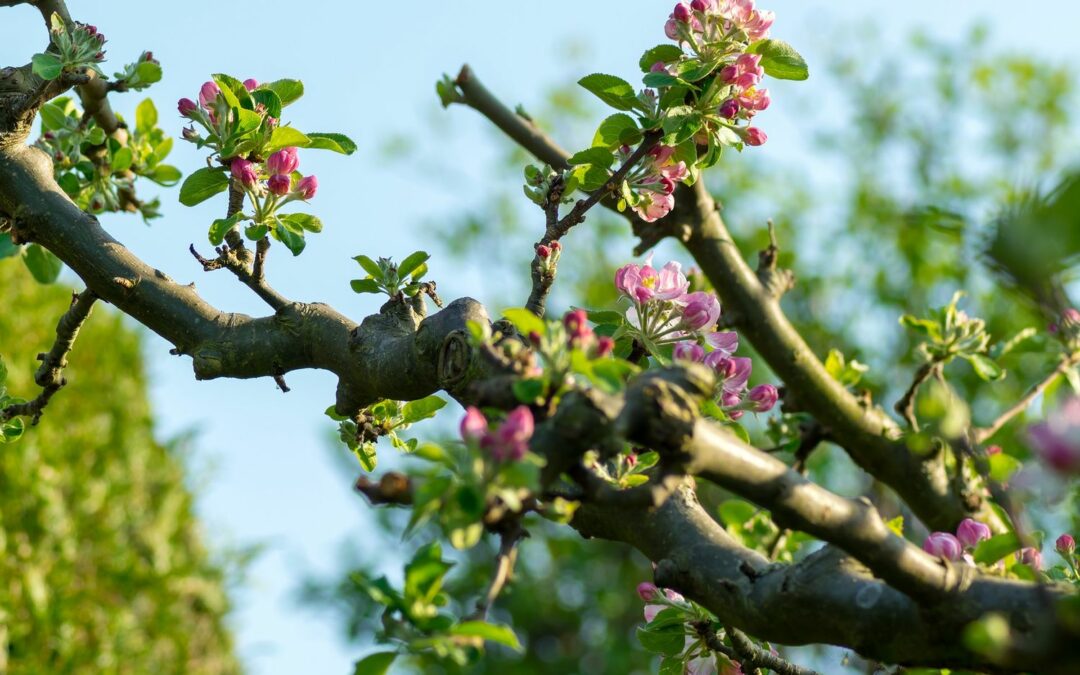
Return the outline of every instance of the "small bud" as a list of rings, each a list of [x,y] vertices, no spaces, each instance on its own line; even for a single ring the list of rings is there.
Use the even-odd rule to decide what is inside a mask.
[[[82,28],[85,32],[91,36],[95,36],[98,34],[98,30],[96,26],[87,24],[82,26]]]
[[[1015,556],[1017,561],[1030,567],[1035,570],[1040,570],[1042,567],[1042,556],[1038,549],[1031,547],[1026,547],[1016,552]]]
[[[582,309],[578,309],[565,313],[563,321],[564,325],[571,340],[585,340],[593,335],[593,331],[588,324],[588,319],[587,312]]]
[[[537,255],[542,259],[548,259],[552,253],[551,248],[542,244],[536,247],[536,251]]]
[[[259,85],[258,81],[252,78],[250,78],[243,81],[243,85],[248,92],[254,91]]]
[[[266,164],[268,172],[272,175],[287,175],[297,170],[299,166],[298,151],[296,147],[287,147],[274,153],[267,159]]]
[[[963,548],[959,540],[951,534],[946,532],[933,532],[925,540],[923,546],[923,550],[933,555],[952,561],[956,561],[961,559],[963,554]]]
[[[258,181],[258,176],[253,163],[247,160],[240,158],[234,158],[230,165],[230,171],[233,177],[237,179],[244,186],[249,188],[254,186]]]
[[[212,103],[215,101],[220,94],[220,89],[216,83],[212,82],[207,82],[202,85],[198,98],[201,105],[205,108],[210,108]]]
[[[677,21],[683,23],[689,23],[693,16],[690,6],[682,2],[676,5],[672,13],[673,18]]]
[[[690,4],[693,10],[699,12],[705,12],[708,8],[708,2],[705,0],[693,0]]]
[[[767,136],[765,132],[756,127],[750,127],[746,129],[746,143],[751,146],[762,146],[767,140]]]
[[[767,412],[773,408],[777,402],[779,397],[779,393],[776,387],[771,384],[763,384],[755,387],[750,390],[747,396],[747,400],[751,402],[753,411],[759,413]]]
[[[556,241],[551,242],[550,247],[555,251],[561,251],[563,247],[562,246],[560,242],[556,240]]]
[[[1002,449],[1000,445],[991,445],[986,448],[986,452],[988,456],[992,456],[997,455],[1002,453]]]
[[[183,98],[179,100],[177,108],[180,114],[185,117],[191,116],[197,109],[197,104],[192,100],[187,98]]]
[[[536,331],[531,331],[527,336],[529,341],[534,347],[538,347],[542,341],[542,337],[540,333]]]
[[[728,119],[733,119],[738,115],[740,108],[738,101],[735,99],[728,99],[719,107],[718,114],[722,117]]]
[[[702,362],[705,357],[705,352],[703,347],[695,342],[683,341],[675,344],[673,348],[673,359],[680,360],[698,362]]]
[[[315,195],[318,188],[318,182],[315,175],[311,175],[303,178],[297,183],[296,189],[304,200],[311,200]]]
[[[186,127],[182,129],[182,138],[189,141],[194,141],[200,137],[198,133],[191,127]]]
[[[615,345],[614,339],[608,336],[602,336],[598,338],[596,348],[596,357],[601,358],[608,356],[612,353]]]
[[[1055,547],[1058,552],[1064,555],[1070,555],[1075,551],[1076,545],[1075,539],[1070,534],[1063,534],[1055,541]]]
[[[625,461],[628,467],[632,468],[636,466],[638,462],[638,457],[636,452],[631,452],[624,457]]]
[[[471,406],[467,408],[465,417],[462,420],[459,428],[462,439],[468,442],[478,442],[483,438],[488,435],[488,421],[481,411],[475,407]]]
[[[637,594],[644,602],[652,602],[655,598],[659,591],[658,587],[654,584],[649,582],[642,582],[637,587]]]
[[[52,132],[45,132],[43,136],[44,139],[50,141],[55,139],[55,134]]]
[[[965,548],[975,548],[979,542],[988,539],[992,536],[992,532],[988,526],[982,523],[966,517],[960,524],[957,529],[956,536]]]
[[[291,191],[291,178],[287,175],[279,175],[281,174],[271,176],[268,181],[268,187],[270,192],[278,196],[283,196],[287,194]]]

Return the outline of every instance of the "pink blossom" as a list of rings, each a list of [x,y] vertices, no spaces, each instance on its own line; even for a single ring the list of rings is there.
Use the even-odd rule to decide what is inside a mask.
[[[710,328],[715,325],[721,314],[721,305],[714,294],[702,291],[698,291],[687,295],[682,298],[686,305],[683,311],[682,322],[685,327],[692,331]]]
[[[500,461],[507,460],[520,460],[526,453],[528,449],[528,443],[534,431],[534,417],[527,406],[519,406],[510,412],[495,433],[484,439],[488,448],[495,459]]]
[[[251,92],[258,88],[259,84],[256,79],[250,78],[243,81],[243,85],[248,92]]]
[[[665,22],[664,29],[665,35],[670,39],[675,40],[679,40],[680,38],[678,31],[678,25],[674,18],[670,18]]]
[[[739,341],[738,334],[733,332],[714,332],[705,334],[705,342],[715,349],[725,352],[729,355],[735,352],[738,348]]]
[[[745,22],[743,27],[751,41],[755,41],[767,38],[775,19],[775,12],[766,10],[755,10],[749,20]]]
[[[1027,431],[1029,441],[1040,457],[1055,470],[1062,473],[1080,473],[1080,397],[1073,396],[1056,410],[1050,413],[1045,421],[1031,425]]]
[[[197,109],[197,105],[193,100],[186,98],[181,98],[178,102],[178,110],[181,115],[185,117],[191,116]]]
[[[654,584],[649,582],[642,582],[636,588],[638,596],[645,602],[651,602],[659,591],[658,587]]]
[[[310,175],[303,178],[297,183],[296,190],[301,196],[303,200],[311,200],[315,195],[318,188],[318,181],[316,175]]]
[[[208,81],[202,85],[198,98],[199,98],[199,103],[205,108],[209,109],[220,94],[220,89],[217,84],[211,81]]]
[[[771,98],[767,89],[752,86],[745,89],[738,97],[738,104],[744,109],[750,112],[751,115],[764,110],[768,108],[771,102]]]
[[[460,427],[461,438],[467,442],[478,442],[488,434],[488,422],[486,418],[480,410],[473,406],[468,406],[465,417],[461,420]]]
[[[283,196],[287,194],[291,191],[291,178],[287,175],[272,175],[268,181],[268,187],[270,192],[278,196]]]
[[[990,538],[992,534],[990,529],[987,525],[969,518],[965,518],[958,527],[955,535],[965,548],[975,548],[979,542]]]
[[[571,341],[580,343],[592,337],[594,333],[588,323],[588,316],[586,311],[582,309],[577,309],[568,312],[564,315],[563,322],[565,328]]]
[[[751,146],[762,146],[767,140],[767,136],[765,132],[758,128],[754,127],[748,127],[746,130],[746,143]]]
[[[647,604],[644,608],[644,615],[646,622],[651,622],[659,612],[667,608],[670,605],[658,604]],[[685,598],[680,594],[669,589],[664,589],[663,592],[667,602],[679,604],[685,603]]]
[[[753,411],[759,413],[767,412],[773,408],[777,402],[779,397],[779,393],[776,387],[770,384],[763,384],[755,387],[750,390],[747,396],[747,400],[751,402]]]
[[[1075,539],[1069,534],[1063,534],[1058,537],[1055,543],[1055,547],[1058,552],[1064,555],[1072,554],[1075,551],[1076,545]]]
[[[1021,563],[1030,567],[1035,570],[1040,570],[1042,567],[1042,557],[1041,553],[1038,549],[1031,547],[1025,547],[1015,553],[1016,560]]]
[[[600,336],[597,340],[595,355],[598,358],[606,357],[613,352],[615,345],[614,339],[609,336]]]
[[[673,348],[673,358],[677,360],[683,360],[697,362],[702,362],[705,356],[705,352],[703,347],[695,342],[683,341],[675,344]]]
[[[932,555],[952,561],[956,561],[960,560],[963,554],[963,548],[961,543],[956,537],[949,533],[945,532],[933,532],[925,540],[923,546],[923,550]]]
[[[239,181],[244,186],[249,188],[254,186],[258,181],[258,176],[254,164],[247,160],[238,157],[232,160],[230,167],[230,171],[233,177]]]
[[[297,170],[299,166],[298,149],[294,147],[286,147],[270,155],[266,162],[267,169],[271,175],[287,175]]]
[[[752,363],[750,358],[744,357],[733,357],[722,351],[716,350],[706,355],[704,363],[715,371],[721,380],[723,390],[728,393],[739,394],[745,388],[752,370]]]

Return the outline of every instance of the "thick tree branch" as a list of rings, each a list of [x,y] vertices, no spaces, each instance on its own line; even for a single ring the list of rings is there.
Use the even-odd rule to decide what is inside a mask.
[[[42,392],[32,400],[22,404],[12,405],[0,411],[0,422],[5,422],[16,416],[31,416],[33,425],[37,423],[53,395],[66,385],[67,381],[63,376],[63,370],[67,365],[67,357],[71,350],[83,324],[89,316],[97,296],[88,288],[81,293],[73,296],[70,308],[61,316],[56,329],[56,339],[49,352],[40,354],[41,365],[35,373],[35,383],[42,388]]]

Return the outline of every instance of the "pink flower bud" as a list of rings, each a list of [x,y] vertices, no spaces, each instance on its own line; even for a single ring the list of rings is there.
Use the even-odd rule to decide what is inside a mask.
[[[538,347],[542,341],[542,337],[540,333],[536,331],[531,331],[527,336],[529,341],[534,347]]]
[[[605,357],[612,353],[615,345],[614,339],[608,336],[602,336],[598,338],[596,348],[596,357],[601,358]]]
[[[642,582],[637,587],[637,594],[644,602],[650,602],[654,600],[659,591],[658,587],[654,584],[649,582]]]
[[[633,468],[638,462],[638,457],[636,452],[631,452],[625,456],[625,461],[628,467]]]
[[[685,296],[686,303],[682,318],[682,322],[685,327],[692,331],[710,328],[715,325],[721,314],[721,308],[715,294],[699,291]]]
[[[537,246],[536,251],[537,255],[542,259],[546,259],[550,257],[551,253],[551,248],[542,244]]]
[[[923,550],[932,555],[952,561],[957,561],[961,559],[963,554],[963,548],[959,540],[951,534],[946,532],[933,532],[925,540],[923,546]]]
[[[52,132],[46,132],[43,134],[43,138],[50,141],[55,139],[56,135]]]
[[[584,341],[593,335],[593,331],[588,324],[588,319],[587,312],[582,309],[576,309],[566,313],[563,318],[563,322],[571,341]]]
[[[765,132],[756,127],[750,127],[746,129],[746,143],[751,146],[762,146],[767,140],[767,136]]]
[[[956,533],[957,538],[965,548],[975,548],[979,542],[988,539],[992,536],[992,532],[988,526],[982,523],[969,518],[965,518],[958,527]]]
[[[299,166],[298,151],[296,147],[287,147],[274,153],[267,159],[266,164],[268,172],[272,175],[287,175],[297,170]]]
[[[488,421],[481,411],[475,407],[471,406],[467,408],[465,417],[461,421],[459,430],[463,440],[467,442],[478,442],[488,435]]]
[[[722,117],[728,119],[733,119],[738,115],[740,108],[738,101],[735,99],[728,99],[719,107],[718,114]]]
[[[1038,549],[1031,547],[1026,547],[1016,552],[1015,556],[1017,561],[1030,567],[1036,570],[1042,569],[1042,556]]]
[[[1075,551],[1076,545],[1075,539],[1069,534],[1063,534],[1055,541],[1055,547],[1058,552],[1064,555],[1072,554]]]
[[[240,158],[234,158],[230,165],[230,171],[233,177],[246,187],[250,188],[258,182],[258,176],[254,164],[247,160]]]
[[[555,251],[561,251],[563,247],[562,247],[561,243],[557,240],[551,242],[551,248]]]
[[[254,91],[260,85],[254,78],[250,78],[243,81],[243,85],[248,92]]]
[[[495,460],[520,460],[526,453],[528,449],[528,443],[532,436],[534,429],[534,420],[531,412],[527,406],[519,406],[508,414],[505,420],[496,432],[488,446]]]
[[[675,344],[673,348],[673,358],[677,360],[691,361],[700,363],[705,359],[705,351],[703,347],[695,342],[683,341]]]
[[[211,81],[208,81],[202,85],[198,98],[201,105],[205,108],[210,108],[213,103],[220,94],[220,89],[217,84]]]
[[[85,32],[91,36],[97,36],[98,32],[97,26],[86,24],[81,27]]]
[[[296,188],[303,200],[309,200],[314,197],[318,189],[318,181],[316,175],[309,175],[301,179],[297,184]]]
[[[997,455],[1002,453],[1002,449],[1000,445],[991,445],[986,448],[986,454],[989,456]]]
[[[705,12],[708,8],[708,3],[704,0],[692,0],[691,4],[691,8],[695,11],[700,12]]]
[[[291,191],[291,178],[287,175],[274,175],[269,178],[268,185],[270,192],[278,196],[283,196],[287,194]]]
[[[773,408],[777,402],[779,397],[779,393],[776,387],[770,384],[763,384],[755,387],[750,390],[746,399],[752,403],[751,409],[755,412],[760,413],[767,412]]]
[[[140,60],[143,62],[159,63],[153,56],[153,52],[150,51],[146,51],[141,55]]]
[[[669,39],[678,40],[679,38],[677,23],[674,18],[670,18],[665,22],[664,29],[665,34]]]
[[[672,13],[672,17],[677,21],[683,23],[688,23],[693,17],[692,11],[689,5],[684,2],[681,2],[676,5]]]

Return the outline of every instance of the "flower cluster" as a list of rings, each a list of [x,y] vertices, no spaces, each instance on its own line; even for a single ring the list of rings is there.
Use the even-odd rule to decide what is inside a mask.
[[[92,64],[102,62],[106,56],[103,49],[106,39],[104,35],[98,31],[97,26],[75,22],[74,27],[70,32],[53,22],[51,30],[53,41],[60,53],[61,58],[66,66],[75,66],[81,64]]]
[[[197,97],[198,103],[189,98],[180,98],[177,107],[181,116],[187,118],[200,125],[210,134],[211,138],[222,139],[228,138],[234,131],[239,121],[217,83],[212,81],[207,81],[201,87]],[[204,140],[192,125],[184,129],[182,134],[185,139],[202,145]],[[242,83],[247,92],[254,92],[260,85],[257,81],[249,78]],[[277,125],[277,119],[267,117],[265,125],[271,129]],[[265,113],[265,109],[255,111]]]
[[[740,663],[729,660],[723,669],[717,670],[717,658],[711,650],[693,635],[693,630],[688,626],[683,652],[680,657],[682,664],[682,672],[688,675],[743,675]],[[670,589],[662,589],[649,582],[641,582],[635,590],[640,599],[646,603],[643,612],[646,623],[651,623],[662,611],[671,608],[684,612],[686,620],[690,622],[697,619],[698,610],[679,593]]]
[[[674,206],[674,192],[677,183],[686,179],[689,173],[685,161],[674,161],[675,148],[659,144],[648,151],[647,160],[640,163],[629,172],[626,179],[630,194],[630,203],[639,216],[647,222],[653,222],[668,215]],[[619,158],[625,163],[632,153],[632,149],[624,144],[619,151]]]
[[[602,358],[611,354],[616,343],[610,336],[597,336],[588,323],[588,313],[582,309],[576,309],[566,313],[563,318],[563,325],[567,338],[567,346],[572,349],[581,349],[593,358]],[[530,340],[535,346],[539,341],[539,336],[530,335]]]
[[[460,433],[462,438],[468,445],[477,447],[488,452],[497,461],[516,461],[522,459],[528,450],[528,445],[534,430],[534,420],[531,411],[526,406],[519,406],[510,412],[496,430],[490,431],[488,420],[478,408],[470,406],[460,424]]]
[[[930,554],[953,561],[964,560],[971,564],[975,564],[970,554],[981,541],[989,539],[992,534],[990,529],[987,525],[969,518],[965,518],[958,527],[955,536],[947,532],[932,532],[923,543],[923,550]]]
[[[1071,397],[1056,410],[1050,413],[1045,421],[1031,425],[1027,431],[1029,441],[1042,460],[1052,468],[1063,474],[1080,474],[1080,397]]]
[[[654,355],[662,345],[672,345],[673,359],[702,363],[713,369],[718,379],[717,399],[731,417],[737,419],[744,411],[767,412],[775,406],[780,394],[775,386],[766,383],[746,391],[752,368],[751,358],[733,356],[739,345],[737,333],[714,331],[721,312],[720,303],[714,294],[702,291],[689,292],[690,285],[678,262],[669,262],[658,270],[653,267],[650,256],[643,265],[627,264],[615,273],[615,286],[621,295],[631,300],[632,305],[627,311],[627,320],[634,336]]]
[[[753,43],[767,38],[775,17],[774,12],[756,9],[754,0],[695,0],[677,4],[665,25],[665,33],[669,38],[689,47],[703,63],[722,63],[717,80],[711,90],[710,100],[718,103],[716,111],[720,119],[730,122],[726,125],[746,145],[759,146],[766,142],[768,136],[760,128],[737,125],[741,121],[749,122],[757,113],[766,109],[772,103],[768,90],[759,86],[765,73],[761,64],[762,55],[747,51]],[[670,72],[664,62],[653,65],[654,72]],[[702,130],[697,141],[703,144],[708,143],[708,130]]]

